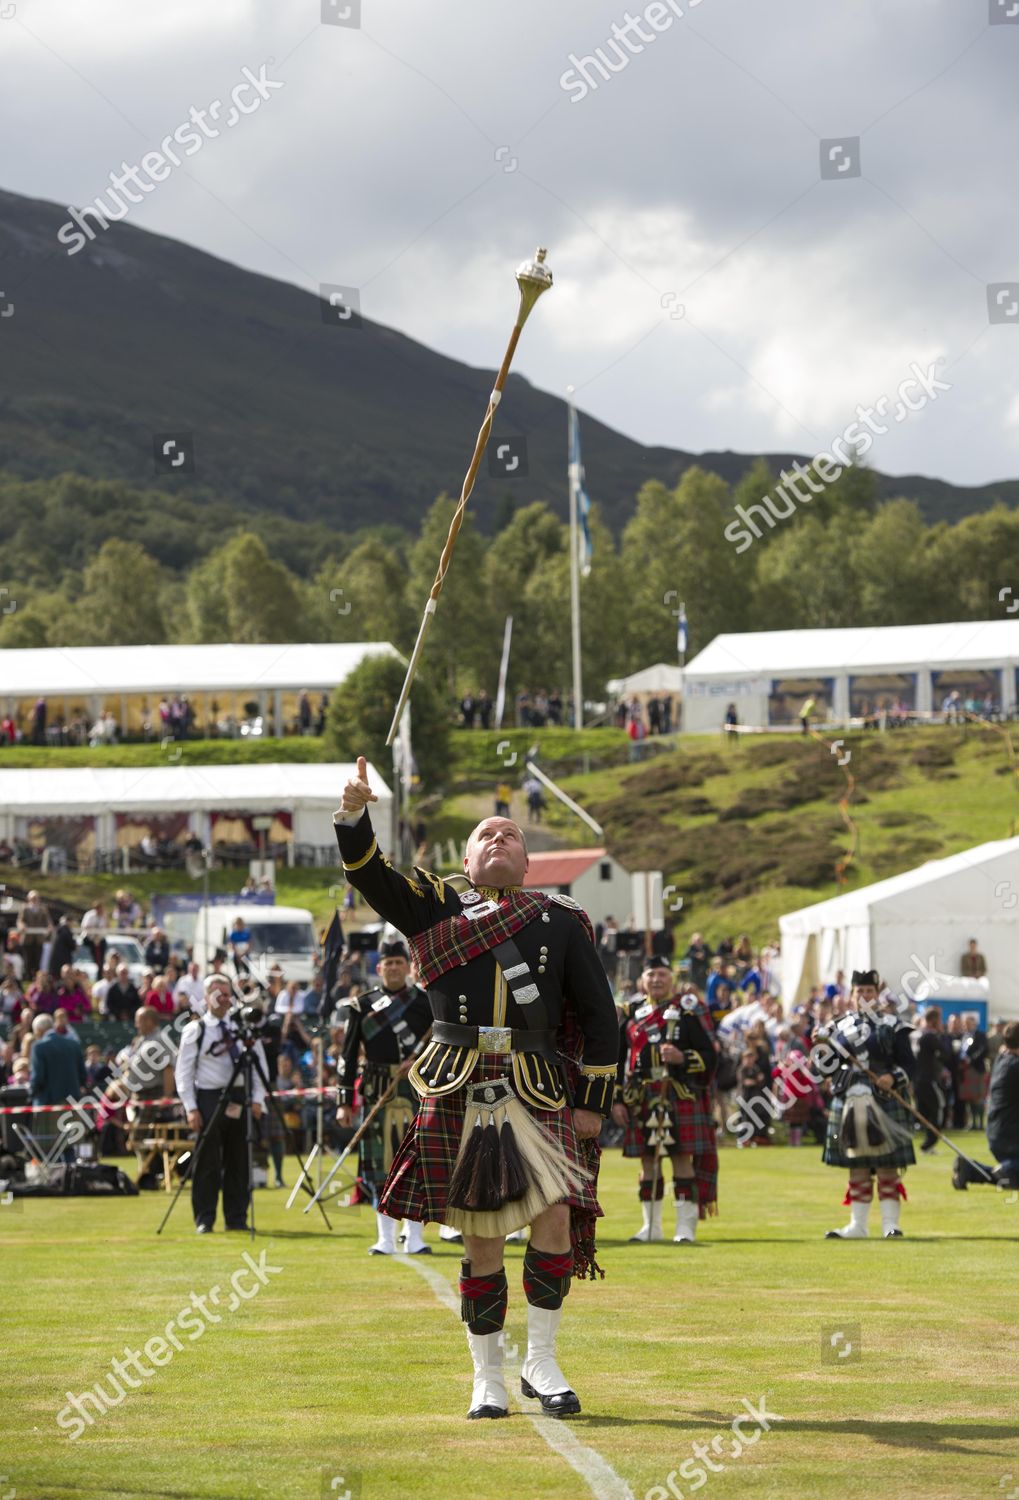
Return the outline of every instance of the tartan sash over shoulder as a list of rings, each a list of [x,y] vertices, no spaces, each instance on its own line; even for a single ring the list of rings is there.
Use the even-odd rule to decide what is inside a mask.
[[[507,890],[500,899],[498,909],[474,919],[463,913],[444,918],[409,940],[423,983],[432,984],[442,975],[485,953],[513,936],[548,910],[551,898],[543,893]]]

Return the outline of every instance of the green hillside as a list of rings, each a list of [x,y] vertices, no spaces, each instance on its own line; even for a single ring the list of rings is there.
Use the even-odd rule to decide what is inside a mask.
[[[57,237],[68,220],[66,207],[0,191],[0,294],[7,306],[0,372],[0,468],[11,480],[46,481],[64,473],[145,490],[144,514],[129,517],[131,538],[151,532],[151,550],[159,545],[157,517],[169,525],[164,562],[188,558],[188,528],[162,508],[158,491],[171,494],[199,519],[203,506],[227,506],[238,519],[270,515],[315,537],[317,527],[345,531],[386,522],[411,529],[437,494],[457,488],[491,387],[493,370],[468,367],[372,320],[371,294],[364,296],[362,322],[341,327],[324,317],[319,287],[310,291],[240,269],[181,243],[127,224],[115,224],[71,256]],[[506,387],[494,437],[526,438],[528,470],[508,481],[481,470],[474,505],[484,530],[492,529],[500,499],[547,499],[563,517],[567,498],[564,402],[527,382],[524,355]],[[699,455],[638,443],[602,423],[584,418],[584,454],[594,493],[613,532],[621,531],[642,483],[655,478],[672,487],[694,462],[735,485],[755,458],[727,450]],[[906,495],[916,500],[927,520],[952,519],[1019,499],[1019,480],[966,488],[923,476],[879,477],[879,498]],[[190,447],[187,470],[156,471],[155,435],[175,434]],[[517,300],[509,263],[502,292],[509,330]],[[766,454],[774,472],[793,463],[797,454]],[[533,253],[532,243],[518,243],[517,258]]]
[[[431,846],[464,839],[475,823],[492,812],[494,786],[504,779],[518,789],[529,750],[537,748],[540,766],[603,826],[606,845],[628,869],[661,869],[682,906],[667,915],[682,946],[698,928],[713,940],[747,931],[757,944],[776,934],[780,914],[1016,831],[1019,820],[1019,785],[1010,756],[1012,726],[916,727],[887,733],[845,733],[837,755],[852,755],[843,769],[826,744],[794,734],[747,737],[730,746],[715,735],[650,741],[642,764],[630,764],[627,737],[618,729],[452,732],[447,782],[415,805]],[[193,742],[181,748],[184,761],[322,760],[326,753],[320,739]],[[29,747],[3,753],[0,767],[164,764],[167,752],[152,744],[93,750],[35,750]],[[338,870],[279,870],[279,899],[310,907],[323,920],[333,907]],[[590,846],[597,838],[579,818],[551,799],[545,826],[532,840],[533,847]],[[67,876],[35,881],[52,895],[81,903],[124,882],[124,876]],[[141,895],[166,887],[168,877],[157,873],[129,878]],[[213,875],[214,889],[234,889],[238,873],[220,870]],[[26,875],[0,868],[0,880],[20,889]],[[525,822],[524,798],[515,789],[513,812]],[[183,889],[190,883],[180,875],[172,878]]]
[[[716,736],[684,736],[639,765],[607,764],[578,771],[583,755],[543,754],[542,765],[604,827],[606,845],[628,869],[660,868],[682,906],[674,916],[677,945],[684,946],[695,929],[714,940],[746,930],[757,944],[774,935],[781,914],[1016,831],[1019,820],[1019,788],[1008,750],[1010,727],[908,728],[884,734],[843,733],[844,747],[833,756],[827,745],[796,735],[747,737],[730,746]],[[558,805],[550,810],[550,825],[565,841],[580,846],[593,842],[588,828]],[[856,851],[839,886],[835,875],[853,845],[853,834],[838,806],[847,793],[849,772],[855,783],[846,809],[856,829]],[[483,758],[482,736],[474,735],[469,750],[474,764]],[[600,759],[625,761],[627,750],[606,747]],[[844,769],[836,763],[848,750],[852,758]],[[511,755],[519,737],[513,736],[503,756]]]

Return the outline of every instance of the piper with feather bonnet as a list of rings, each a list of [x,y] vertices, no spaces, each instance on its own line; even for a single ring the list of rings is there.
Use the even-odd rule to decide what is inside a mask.
[[[876,1178],[881,1218],[881,1233],[886,1238],[901,1238],[900,1217],[905,1191],[900,1175],[915,1161],[911,1116],[890,1090],[908,1090],[915,1065],[910,1039],[911,1025],[898,1014],[879,1012],[880,981],[876,971],[854,971],[848,1012],[815,1031],[812,1058],[819,1072],[832,1078],[832,1098],[823,1157],[825,1164],[849,1170],[849,1182],[844,1204],[850,1208],[850,1221],[844,1228],[828,1231],[827,1239],[867,1238],[869,1213]]]

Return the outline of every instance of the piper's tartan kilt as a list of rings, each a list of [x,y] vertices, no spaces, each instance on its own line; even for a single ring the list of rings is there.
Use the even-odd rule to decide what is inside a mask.
[[[841,1150],[841,1128],[845,1101],[843,1095],[836,1095],[831,1103],[822,1158],[825,1164],[846,1169],[856,1167],[873,1169],[906,1167],[916,1162],[912,1139],[915,1121],[903,1105],[889,1095],[875,1093],[874,1101],[893,1123],[909,1133],[908,1137],[896,1145],[893,1150],[882,1155],[850,1158]]]
[[[712,1207],[717,1201],[718,1158],[716,1127],[711,1113],[709,1092],[692,1088],[693,1099],[679,1098],[668,1079],[657,1082],[645,1081],[640,1087],[640,1099],[629,1107],[629,1119],[623,1139],[623,1157],[637,1158],[653,1152],[646,1142],[649,1116],[659,1103],[663,1105],[674,1142],[666,1148],[663,1160],[673,1154],[693,1154],[701,1219],[716,1210]]]
[[[426,1222],[444,1223],[448,1188],[460,1147],[467,1095],[465,1086],[443,1096],[421,1098],[416,1119],[408,1131],[393,1162],[379,1202],[380,1210],[388,1216]],[[524,1104],[532,1118],[560,1145],[569,1161],[578,1166],[591,1166],[580,1155],[569,1106],[559,1110],[540,1110]],[[596,1183],[586,1177],[581,1187],[563,1201],[584,1215],[602,1216],[596,1195]],[[467,1082],[476,1083],[510,1075],[508,1058],[481,1055]]]

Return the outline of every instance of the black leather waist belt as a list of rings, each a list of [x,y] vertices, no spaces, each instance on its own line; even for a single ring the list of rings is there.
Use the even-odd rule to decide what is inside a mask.
[[[556,1049],[556,1034],[549,1030],[534,1030],[503,1027],[499,1028],[458,1024],[436,1020],[432,1026],[432,1040],[445,1044],[475,1049],[483,1055],[506,1055],[516,1052],[538,1053],[552,1061],[558,1061]]]

